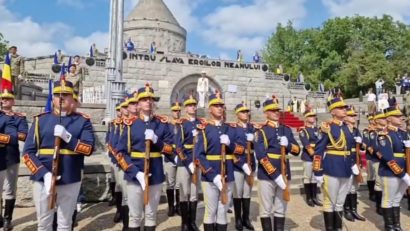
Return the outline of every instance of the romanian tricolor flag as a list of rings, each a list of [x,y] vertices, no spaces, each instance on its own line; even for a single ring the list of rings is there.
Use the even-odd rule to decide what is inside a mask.
[[[11,65],[11,60],[9,54],[7,53],[5,58],[5,62],[3,66],[2,76],[1,83],[1,92],[2,92],[7,89],[10,93],[11,92],[13,91],[12,86],[13,88],[12,84]]]

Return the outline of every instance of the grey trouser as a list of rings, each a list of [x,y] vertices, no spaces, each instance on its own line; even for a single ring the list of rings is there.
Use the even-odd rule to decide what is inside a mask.
[[[176,184],[176,174],[177,168],[175,164],[171,162],[164,162],[165,180],[166,185],[167,189],[174,189]]]
[[[372,180],[376,182],[375,183],[374,190],[377,191],[382,191],[381,180],[381,179],[378,173],[379,165],[380,163],[378,162],[370,161],[369,160],[370,164],[368,164],[368,173],[370,173],[368,180]],[[370,177],[371,174],[371,179]],[[371,167],[371,171],[370,169]]]
[[[376,179],[377,172],[375,171],[373,163],[375,163],[371,160],[367,160],[367,181],[375,181]]]
[[[227,202],[224,206],[220,200],[220,191],[214,183],[208,182],[202,182],[202,186],[204,197],[205,210],[204,219],[204,224],[210,224],[215,223],[223,225],[228,224],[227,213],[229,206],[229,202],[232,197],[232,190],[235,184],[232,182],[227,183],[228,204]]]
[[[235,186],[233,190],[233,198],[250,198],[251,196],[252,186],[249,185],[246,181],[246,175],[244,172],[234,171],[235,185],[233,186]]]
[[[122,184],[124,180],[124,179],[120,177],[120,171],[122,171],[119,167],[114,164],[112,164],[112,172],[114,176],[115,188],[115,192],[123,192],[122,188]],[[123,177],[123,174],[122,175]]]
[[[81,182],[78,182],[70,184],[57,186],[57,200],[56,202],[58,231],[71,231],[72,221],[72,216],[76,207],[77,200],[80,190]],[[37,220],[38,224],[38,231],[52,231],[52,227],[55,210],[48,210],[48,197],[45,191],[44,183],[35,181],[33,184],[33,197],[36,209]]]
[[[352,194],[356,194],[359,187],[359,183],[357,182],[356,177],[355,175],[352,175],[350,180],[349,181],[349,192],[347,193]]]
[[[185,167],[178,167],[177,172],[177,186],[180,190],[180,201],[191,201],[197,201],[199,183],[200,181],[200,175],[198,170],[197,172],[197,177],[198,181],[196,185],[192,182],[192,176]]]
[[[129,228],[136,228],[141,227],[142,221],[144,218],[144,192],[141,187],[141,186],[133,182],[127,182],[127,187],[128,195],[133,195],[128,198],[129,216]],[[156,226],[158,205],[160,200],[162,189],[162,183],[158,184],[149,186],[149,199],[148,203],[145,207],[145,226]]]
[[[128,199],[128,191],[127,182],[124,178],[124,171],[122,169],[118,169],[118,179],[117,184],[119,184],[122,194],[122,206],[123,206],[127,205]]]
[[[110,182],[115,183],[116,181],[115,174],[116,168],[115,170],[116,166],[112,163],[110,163]]]
[[[7,167],[5,175],[4,186],[3,185],[4,195],[4,199],[7,200],[15,199],[16,198],[17,184],[19,169],[19,163],[14,164],[14,165]]]
[[[306,161],[304,161],[303,164],[304,174],[303,179],[303,183],[306,184],[312,183],[316,183],[316,179],[314,177],[312,169],[312,162]]]
[[[335,177],[324,175],[324,181],[323,186],[324,196],[323,194],[324,200],[323,207],[325,212],[342,211],[343,211],[343,207],[346,197],[346,196],[349,191],[351,183],[350,182],[352,178],[350,176],[349,178]]]
[[[382,202],[381,207],[384,208],[399,207],[403,196],[407,189],[407,184],[401,179],[397,177],[381,177],[383,190],[382,191]]]
[[[279,187],[277,185],[273,180],[260,180],[258,184],[258,190],[259,204],[260,204],[259,208],[260,218],[268,217],[272,217],[272,215],[276,217],[285,217],[287,209],[287,202],[283,200],[283,190]],[[283,176],[278,176],[281,177]]]
[[[4,185],[5,178],[6,174],[6,170],[2,170],[1,172],[0,170],[0,185]],[[2,193],[0,193],[0,202],[2,201]],[[2,211],[2,204],[4,203],[0,203],[0,207],[0,211]]]

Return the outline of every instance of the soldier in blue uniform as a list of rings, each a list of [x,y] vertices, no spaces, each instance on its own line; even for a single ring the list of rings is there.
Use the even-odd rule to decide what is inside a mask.
[[[197,125],[201,124],[201,119],[197,118],[197,100],[192,95],[188,95],[184,99],[183,103],[186,116],[180,119],[175,141],[176,145],[176,151],[178,155],[177,168],[177,184],[180,189],[180,198],[181,218],[182,222],[181,227],[181,231],[194,231],[199,230],[196,224],[196,214],[197,210],[199,179],[200,174],[195,163],[195,162],[198,157],[193,155],[194,144],[196,141],[198,133],[197,129]]]
[[[135,111],[139,110],[139,116],[132,115],[128,118],[124,120],[125,128],[116,146],[117,154],[117,159],[125,174],[125,177],[128,197],[129,217],[129,231],[141,230],[142,222],[143,218],[145,217],[144,231],[155,230],[157,219],[157,210],[165,177],[163,167],[162,154],[167,155],[173,155],[172,138],[172,133],[169,131],[168,118],[163,116],[153,116],[154,97],[155,99],[154,91],[149,85],[139,89],[136,98],[137,103]],[[144,191],[148,189],[148,200],[145,206],[145,216],[144,215]],[[146,151],[149,151],[149,166],[145,166]],[[149,177],[149,181],[145,182],[145,173]],[[149,172],[144,173],[145,167],[149,168]],[[129,100],[129,105],[133,102]],[[149,142],[149,147],[145,145]]]
[[[4,192],[5,206],[3,218],[4,218],[4,231],[13,230],[12,221],[12,217],[16,199],[17,184],[19,168],[20,158],[20,154],[18,142],[14,145],[7,145],[7,150],[6,161],[7,167],[5,179],[3,188]],[[2,110],[9,116],[14,118],[15,124],[17,128],[18,136],[18,141],[24,142],[26,138],[28,131],[28,126],[25,114],[13,111],[14,101],[14,94],[6,89],[5,88],[1,94],[1,100]]]
[[[400,202],[408,187],[410,187],[410,178],[406,171],[406,153],[410,147],[410,140],[407,140],[407,136],[406,132],[400,129],[403,121],[403,115],[399,109],[395,107],[388,107],[385,112],[388,123],[388,132],[378,132],[378,148],[377,155],[381,158],[378,172],[381,178],[382,190],[382,208],[385,227],[385,231],[401,231],[402,229],[400,223]]]
[[[171,217],[175,215],[175,212],[179,213],[179,190],[177,185],[176,187],[176,176],[177,168],[175,159],[176,155],[165,155],[164,162],[165,177],[166,187],[167,187],[166,192],[168,203],[168,216]],[[176,146],[175,137],[177,133],[178,129],[178,124],[181,114],[181,107],[179,102],[175,102],[171,104],[172,118],[169,124],[169,129],[174,137],[172,139],[173,141],[172,145],[175,152]],[[176,205],[174,204],[176,200]]]
[[[252,151],[251,152],[248,160],[248,149],[244,154],[235,156],[234,175],[235,179],[235,183],[233,191],[233,200],[236,230],[243,230],[244,227],[249,230],[255,230],[249,219],[252,185],[254,175],[251,173],[256,171],[255,157]],[[238,120],[236,124],[236,131],[238,135],[238,139],[240,143],[246,143],[246,148],[253,143],[255,130],[254,125],[249,122],[250,109],[243,103],[236,105],[235,112]],[[242,166],[235,163],[244,163]]]
[[[236,124],[227,124],[223,122],[224,110],[224,102],[219,91],[209,97],[208,105],[211,119],[197,126],[198,130],[198,142],[195,144],[194,151],[198,158],[198,164],[202,173],[202,187],[204,194],[205,209],[204,222],[204,231],[211,231],[215,230],[222,231],[226,231],[228,222],[227,217],[227,213],[229,201],[232,197],[232,190],[234,186],[234,155],[243,155],[246,145],[237,139],[238,135],[235,128]],[[222,150],[226,150],[225,157],[226,163],[222,166],[222,157]],[[242,166],[245,163],[235,163]],[[223,171],[222,167],[226,170]]]
[[[374,170],[372,166],[372,162],[370,153],[369,149],[370,145],[370,132],[371,132],[376,129],[375,128],[375,124],[373,114],[369,114],[367,117],[369,123],[368,127],[363,129],[363,145],[365,149],[366,153],[367,168],[367,185],[369,193],[369,200],[374,201],[376,201],[376,197],[374,189],[375,185],[375,180],[376,178]]]
[[[285,180],[290,181],[291,177],[289,161],[286,154],[290,153],[296,156],[300,153],[300,148],[293,135],[291,128],[279,123],[280,115],[280,108],[277,98],[267,99],[263,104],[263,109],[267,122],[256,133],[256,137],[254,143],[256,158],[259,164],[257,176],[259,180],[258,187],[258,195],[260,203],[260,217],[263,231],[269,231],[274,230],[281,231],[285,230],[285,219],[287,208],[287,202],[284,198],[284,192],[287,186]],[[281,150],[284,146],[286,160],[284,160],[286,164],[286,173],[282,174],[281,170],[282,164],[282,155]],[[272,215],[275,223],[272,230]]]
[[[369,173],[371,173],[369,176],[370,179],[375,180],[374,189],[376,208],[377,214],[382,215],[381,205],[382,199],[382,194],[381,179],[378,173],[380,159],[377,154],[378,150],[378,144],[377,140],[379,132],[386,132],[387,126],[387,121],[384,112],[377,112],[374,114],[375,128],[369,132],[369,144],[367,148],[370,158],[370,165],[367,167],[370,168]]]
[[[54,138],[59,137],[62,139],[60,147],[59,177],[57,181],[57,216],[58,230],[71,230],[72,222],[72,216],[74,212],[81,184],[82,172],[84,164],[84,157],[92,154],[95,140],[93,129],[90,119],[87,115],[73,111],[73,87],[71,82],[63,80],[54,83],[53,94],[53,98],[54,112],[43,113],[34,117],[33,123],[29,131],[24,148],[23,157],[24,162],[31,173],[31,180],[33,180],[33,197],[35,202],[38,225],[38,230],[51,230],[53,221],[54,210],[48,210],[48,199],[51,187],[51,180],[52,176],[51,172],[54,149]],[[62,106],[60,109],[60,100],[62,100]]]
[[[349,184],[352,174],[359,174],[358,166],[354,164],[350,156],[350,152],[352,145],[358,137],[354,137],[347,126],[342,122],[346,115],[346,105],[342,99],[338,98],[333,98],[328,101],[327,105],[333,119],[329,122],[323,122],[321,126],[322,137],[315,146],[315,154],[313,158],[313,169],[316,180],[320,186],[323,182],[324,202],[324,218],[326,230],[342,230],[343,205],[349,190]]]
[[[303,149],[301,157],[304,165],[304,175],[303,180],[306,197],[306,201],[309,206],[314,207],[315,205],[322,206],[322,203],[318,200],[317,195],[317,183],[315,179],[313,174],[312,165],[314,150],[316,143],[319,139],[319,130],[316,125],[317,118],[315,113],[311,111],[305,111],[304,114],[305,122],[305,126],[302,128],[300,128],[299,135],[300,140],[303,146]]]
[[[359,183],[357,177],[356,179],[352,174],[350,182],[350,187],[349,192],[346,197],[344,205],[344,215],[347,220],[352,221],[358,220],[365,221],[365,218],[358,214],[357,209],[357,191],[359,187]],[[358,155],[356,147],[358,146],[359,150],[361,150],[363,146],[362,138],[360,132],[356,126],[357,114],[353,106],[349,106],[347,109],[347,115],[344,120],[349,130],[356,139],[350,141],[354,142],[351,145],[352,147],[350,151],[352,153],[350,154],[352,161],[352,163],[356,163],[356,155]]]

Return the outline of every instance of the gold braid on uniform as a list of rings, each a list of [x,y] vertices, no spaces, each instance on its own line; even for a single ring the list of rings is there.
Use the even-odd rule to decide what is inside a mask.
[[[341,129],[341,133],[339,138],[336,142],[330,131],[330,128],[329,131],[327,133],[331,144],[333,148],[335,148],[337,150],[341,150],[345,149],[346,145],[346,140],[344,132]]]

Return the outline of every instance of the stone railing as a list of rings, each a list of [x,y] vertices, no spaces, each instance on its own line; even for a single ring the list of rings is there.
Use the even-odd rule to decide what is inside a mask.
[[[101,86],[90,87],[84,88],[82,92],[82,101],[83,103],[102,104],[106,104],[106,97],[105,92],[106,90],[105,85],[99,85]]]

